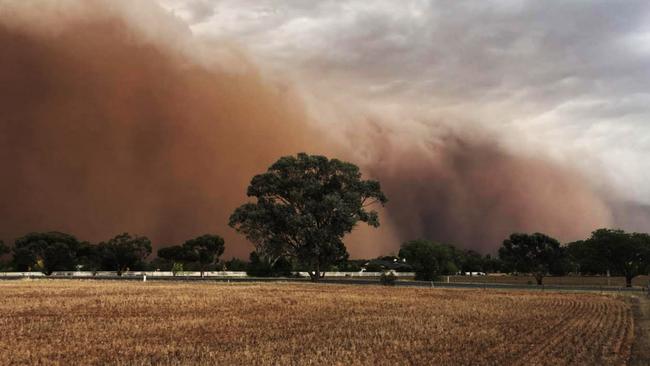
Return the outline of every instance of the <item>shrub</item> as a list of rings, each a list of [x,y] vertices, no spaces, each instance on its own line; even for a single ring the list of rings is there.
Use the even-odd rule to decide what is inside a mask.
[[[379,272],[383,271],[383,267],[379,264],[377,263],[371,262],[365,267],[365,271],[368,272]]]
[[[272,264],[268,259],[261,256],[253,251],[250,255],[250,261],[246,270],[248,276],[259,277],[292,277],[292,263],[287,259],[283,257],[279,258]]]
[[[396,284],[397,280],[397,276],[391,271],[386,271],[381,274],[380,278],[380,282],[382,285],[389,286],[393,286]]]
[[[183,270],[183,264],[178,262],[175,262],[172,267],[172,272],[174,277],[175,276],[178,274],[182,274]]]
[[[225,261],[225,266],[228,271],[246,271],[248,264],[248,263],[240,259],[236,258],[232,258],[232,259],[226,262]]]

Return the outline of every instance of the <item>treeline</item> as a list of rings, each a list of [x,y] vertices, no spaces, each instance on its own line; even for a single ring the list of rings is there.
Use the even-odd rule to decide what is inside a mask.
[[[497,272],[530,274],[534,276],[538,285],[542,285],[544,276],[553,275],[561,276],[571,273],[586,275],[612,275],[625,277],[627,287],[631,287],[632,279],[638,275],[647,274],[650,269],[650,235],[645,233],[628,233],[621,230],[609,229],[600,229],[595,231],[586,239],[561,245],[559,241],[547,235],[540,233],[528,234],[516,233],[504,240],[496,258],[489,255],[484,256],[472,251],[458,249],[451,245],[441,244],[425,240],[410,241],[403,245],[399,253],[399,258],[406,261],[416,273],[416,278],[422,280],[435,280],[438,276],[455,274],[459,272]]]
[[[384,206],[388,201],[378,181],[364,180],[358,167],[350,163],[322,156],[300,153],[295,156],[283,156],[264,172],[253,177],[246,193],[250,200],[234,210],[227,223],[255,246],[248,263],[235,259],[220,263],[219,258],[224,251],[224,240],[217,235],[206,234],[180,244],[158,249],[157,258],[150,262],[145,261],[152,253],[151,241],[146,237],[121,234],[107,241],[94,244],[77,240],[74,236],[58,232],[32,233],[16,240],[12,249],[0,242],[0,254],[11,252],[13,256],[7,266],[19,271],[41,271],[46,274],[77,269],[88,271],[106,270],[121,273],[130,270],[171,270],[175,272],[187,270],[245,270],[252,276],[288,276],[297,271],[308,272],[311,279],[317,281],[330,271],[370,270],[373,265],[381,270],[412,270],[420,280],[433,280],[442,275],[463,272],[500,272],[533,274],[540,285],[546,275],[562,275],[572,272],[583,274],[611,274],[625,277],[627,286],[631,286],[632,278],[648,272],[650,265],[650,235],[642,233],[627,233],[621,230],[599,229],[585,240],[561,245],[558,240],[541,233],[528,234],[516,233],[505,239],[496,257],[489,256],[426,240],[409,241],[402,245],[398,256],[370,261],[349,261],[343,238],[362,222],[374,228],[379,226],[379,213],[369,208],[375,205]]]
[[[36,271],[48,275],[58,271],[114,271],[119,275],[129,271],[171,271],[175,273],[187,271],[200,271],[202,277],[205,271],[245,271],[249,276],[264,277],[292,277],[295,271],[308,271],[308,267],[282,256],[271,260],[252,251],[248,261],[235,258],[225,261],[219,259],[225,248],[225,240],[217,234],[206,234],[188,240],[181,244],[159,248],[152,259],[148,260],[153,254],[152,243],[147,237],[122,233],[104,242],[94,243],[80,240],[70,234],[59,232],[44,232],[40,233],[30,233],[15,240],[13,245],[6,244],[0,239],[0,270],[26,272]]]
[[[352,272],[384,272],[388,271],[415,272],[417,280],[436,281],[440,276],[467,273],[512,273],[533,275],[541,286],[546,275],[560,276],[569,274],[622,276],[626,278],[626,285],[630,287],[634,276],[648,273],[650,269],[650,235],[643,233],[627,233],[621,230],[598,229],[587,239],[561,245],[559,241],[542,233],[527,234],[516,233],[505,239],[496,256],[481,254],[475,251],[427,240],[414,240],[403,243],[397,256],[384,256],[368,260],[359,259],[353,260],[343,259],[322,269],[323,272],[339,271]],[[212,234],[207,234],[188,240],[182,244],[160,248],[152,261],[146,261],[153,251],[149,238],[122,233],[107,241],[94,244],[79,240],[71,235],[59,232],[31,233],[15,240],[12,248],[0,241],[0,254],[11,253],[11,260],[2,264],[3,270],[40,271],[47,275],[57,271],[81,270],[86,271],[116,271],[118,275],[130,270],[167,271],[179,272],[216,270],[245,271],[249,276],[264,277],[289,277],[300,271],[308,271],[312,268],[307,264],[282,256],[272,259],[260,255],[254,250],[247,261],[235,258],[225,261],[219,261],[226,245],[222,237]]]
[[[152,253],[152,243],[147,237],[124,233],[99,243],[93,243],[78,240],[75,236],[60,232],[44,232],[42,233],[30,233],[15,240],[13,248],[0,241],[0,254],[11,254],[10,261],[2,263],[3,269],[21,271],[40,271],[47,275],[57,271],[81,270],[93,272],[100,271],[115,271],[118,275],[131,270],[156,270],[160,267],[172,267],[173,263],[164,256],[174,251],[183,262],[202,271],[215,265],[224,249],[224,242],[222,238],[216,235],[207,234],[190,240],[181,245],[161,249],[157,258],[150,262],[146,260]]]

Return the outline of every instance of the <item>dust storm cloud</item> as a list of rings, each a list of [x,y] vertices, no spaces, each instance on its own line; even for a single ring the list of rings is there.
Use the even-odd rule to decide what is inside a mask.
[[[469,137],[448,136],[422,150],[402,149],[399,145],[388,148],[379,155],[385,162],[373,169],[373,174],[378,177],[392,197],[399,197],[400,202],[390,207],[389,214],[402,238],[431,238],[450,243],[461,243],[465,247],[485,252],[494,252],[503,240],[514,231],[527,232],[547,232],[564,240],[577,240],[597,227],[606,226],[611,222],[611,215],[608,207],[579,174],[537,158],[511,155],[491,141],[477,141]]]
[[[33,230],[66,230],[88,240],[102,240],[122,231],[134,232],[150,236],[157,245],[175,243],[204,232],[216,232],[226,235],[233,254],[244,255],[248,250],[236,250],[242,240],[225,228],[229,213],[245,200],[245,188],[251,177],[281,155],[303,150],[318,151],[318,144],[304,122],[304,117],[289,96],[264,84],[253,72],[229,73],[203,67],[172,49],[165,49],[145,40],[122,19],[99,17],[71,21],[52,35],[19,27],[0,26],[0,162],[2,168],[0,218],[0,236],[9,239]]]
[[[356,149],[326,138],[301,108],[301,99],[289,90],[266,82],[244,58],[238,61],[247,66],[239,70],[210,66],[177,46],[166,46],[164,35],[154,39],[135,25],[134,20],[115,12],[101,15],[110,2],[88,2],[82,16],[59,17],[48,23],[46,15],[15,24],[5,12],[0,15],[0,198],[0,237],[8,241],[28,231],[62,230],[94,242],[124,231],[148,235],[157,247],[178,242],[205,232],[216,232],[226,237],[227,255],[246,256],[251,247],[225,225],[233,209],[246,200],[245,189],[252,175],[261,171],[280,156],[305,151],[358,161]],[[609,209],[577,173],[542,160],[516,156],[500,148],[495,142],[471,139],[454,135],[422,149],[406,148],[411,142],[398,140],[380,129],[377,138],[359,138],[356,144],[366,144],[372,155],[361,164],[365,173],[380,180],[391,201],[383,214],[383,227],[377,231],[362,229],[347,240],[353,256],[373,256],[396,250],[401,241],[421,237],[445,241],[489,252],[511,231],[540,230],[567,240],[576,238],[610,222]],[[25,7],[19,12],[42,11]]]

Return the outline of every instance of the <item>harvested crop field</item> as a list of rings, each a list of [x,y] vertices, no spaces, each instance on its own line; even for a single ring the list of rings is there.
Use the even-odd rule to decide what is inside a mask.
[[[577,286],[616,287],[625,287],[625,277],[587,276],[549,276],[544,278],[544,285]],[[536,286],[535,278],[531,276],[491,275],[487,276],[449,276],[449,282],[456,283],[477,283],[500,284],[529,285]],[[632,280],[632,285],[636,287],[643,287],[647,286],[650,280],[650,276],[637,276]],[[442,279],[447,280],[446,276]]]
[[[515,291],[454,290],[272,283],[262,284],[160,283],[54,280],[0,281],[0,364],[9,364],[375,364],[592,364],[619,365],[627,363],[633,338],[632,309],[624,298],[594,294],[546,293]]]

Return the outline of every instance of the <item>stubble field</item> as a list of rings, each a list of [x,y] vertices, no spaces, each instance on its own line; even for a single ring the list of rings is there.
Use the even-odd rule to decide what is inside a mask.
[[[0,364],[243,364],[454,364],[519,364],[584,364],[620,365],[627,363],[633,338],[633,319],[629,303],[620,297],[591,294],[545,293],[514,291],[453,290],[298,284],[234,284],[28,280],[0,282]]]
[[[610,287],[625,287],[625,277],[588,276],[549,276],[544,278],[543,284],[553,286],[557,285],[562,286],[586,286],[601,287],[605,288]],[[528,285],[536,286],[536,282],[535,278],[531,276],[493,275],[487,276],[449,276],[449,281],[453,283],[476,283],[499,284]],[[650,276],[637,276],[632,280],[632,285],[636,287],[644,287],[649,284]],[[446,276],[441,279],[447,280]]]

